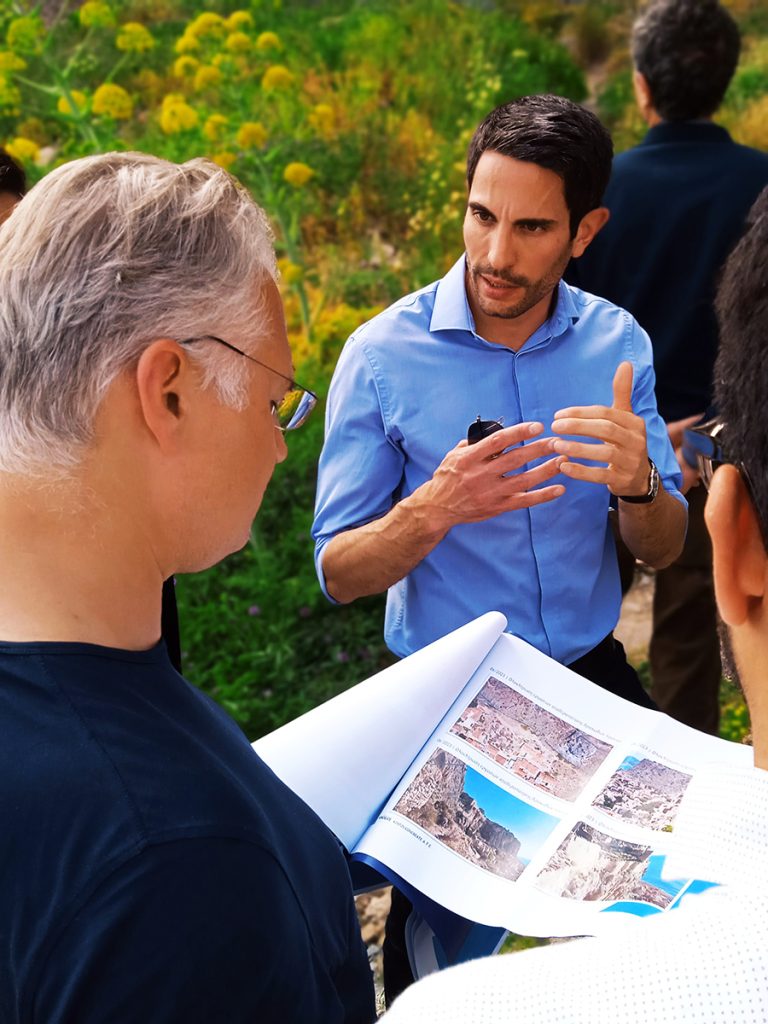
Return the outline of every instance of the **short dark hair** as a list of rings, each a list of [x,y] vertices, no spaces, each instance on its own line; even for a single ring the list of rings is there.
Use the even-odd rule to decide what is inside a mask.
[[[730,13],[715,0],[659,0],[650,5],[634,23],[632,35],[632,54],[635,67],[646,79],[654,107],[662,119],[668,121],[682,121],[712,116],[720,105],[738,63],[740,48],[740,32]]]
[[[768,417],[765,405],[768,386],[768,187],[763,190],[750,211],[746,232],[729,257],[722,274],[716,297],[716,308],[720,329],[720,345],[714,373],[715,403],[724,425],[723,432],[724,445],[729,455],[743,462],[751,480],[754,499],[761,522],[768,525]]]
[[[4,149],[0,148],[0,192],[10,193],[22,198],[26,191],[26,177],[23,168],[18,164],[11,157]]]
[[[492,151],[523,161],[530,162],[554,172],[563,180],[565,201],[570,214],[571,236],[575,236],[579,223],[585,214],[599,206],[610,177],[613,149],[610,135],[595,115],[576,103],[556,95],[537,95],[523,97],[499,106],[490,113],[477,128],[470,143],[467,160],[467,186],[471,188],[478,161],[484,152]]]

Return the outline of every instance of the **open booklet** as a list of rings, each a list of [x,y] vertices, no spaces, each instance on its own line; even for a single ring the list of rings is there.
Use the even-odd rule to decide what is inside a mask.
[[[673,911],[680,901],[708,887],[706,879],[666,878],[663,869],[680,803],[693,774],[706,762],[751,763],[752,749],[708,736],[604,691],[504,631],[507,622],[499,612],[487,614],[254,743],[255,750],[280,778],[316,811],[354,856],[413,895],[429,897],[424,916],[439,917],[438,907],[478,924],[538,936],[595,935],[625,926],[632,918]],[[485,941],[492,946],[502,932],[488,932]]]

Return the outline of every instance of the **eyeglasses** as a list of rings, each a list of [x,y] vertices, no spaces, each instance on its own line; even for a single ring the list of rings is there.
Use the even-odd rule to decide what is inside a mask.
[[[179,344],[185,345],[203,341],[213,341],[220,344],[282,378],[288,382],[289,388],[281,403],[272,403],[273,411],[276,420],[276,424],[283,432],[297,429],[305,422],[317,403],[317,395],[299,384],[295,381],[221,338],[210,335],[182,339]]]
[[[758,519],[765,546],[768,551],[768,525],[764,522],[755,495],[755,489],[749,473],[743,461],[730,456],[724,446],[722,436],[725,426],[722,420],[715,418],[705,423],[685,430],[683,445],[683,456],[690,465],[695,464],[698,469],[700,478],[705,489],[709,491],[714,473],[721,465],[728,464],[733,465],[739,472],[743,480]]]

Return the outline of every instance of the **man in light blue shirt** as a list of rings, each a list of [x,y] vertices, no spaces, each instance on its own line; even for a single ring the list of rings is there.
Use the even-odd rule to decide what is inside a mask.
[[[637,703],[650,703],[612,634],[622,600],[609,509],[614,495],[622,537],[636,556],[655,566],[670,564],[682,547],[687,517],[678,466],[656,406],[650,340],[626,311],[566,285],[560,277],[572,256],[580,256],[609,217],[600,203],[611,170],[611,138],[594,115],[559,96],[526,97],[494,110],[476,130],[468,154],[468,202],[464,225],[465,253],[443,279],[403,299],[359,329],[349,340],[337,366],[328,400],[326,441],[320,463],[314,532],[318,575],[326,596],[341,603],[388,589],[385,634],[389,648],[402,657],[490,609],[506,614],[510,631],[588,678]],[[404,923],[411,906],[395,889],[384,948],[385,992],[388,1004],[412,980],[405,951]],[[506,425],[473,445],[467,443],[468,426],[479,417]]]
[[[326,443],[321,457],[314,533],[318,574],[326,595],[340,602],[388,589],[385,637],[394,654],[405,656],[488,609],[500,609],[508,618],[509,630],[566,665],[576,663],[609,638],[618,618],[621,596],[608,512],[612,494],[618,496],[620,532],[637,556],[657,567],[673,559],[683,540],[686,518],[677,465],[655,405],[651,348],[647,336],[628,313],[559,280],[570,255],[580,255],[608,217],[599,204],[610,171],[611,141],[597,119],[577,105],[556,97],[529,97],[495,110],[477,130],[469,155],[469,198],[464,230],[466,252],[442,280],[404,298],[359,329],[348,341],[335,372],[328,403]],[[504,421],[505,428],[471,447],[461,440],[475,418]],[[597,462],[575,463],[587,453]]]

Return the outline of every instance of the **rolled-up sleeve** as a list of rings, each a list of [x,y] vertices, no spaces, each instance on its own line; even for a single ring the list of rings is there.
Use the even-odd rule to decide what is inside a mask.
[[[651,342],[646,332],[632,319],[631,347],[634,372],[632,403],[634,413],[644,418],[646,424],[648,453],[658,469],[661,482],[668,493],[674,497],[687,509],[687,502],[680,490],[682,483],[682,475],[667,432],[666,424],[658,412],[655,394],[655,376]]]
[[[330,539],[339,533],[357,527],[381,517],[391,509],[401,485],[404,455],[389,426],[389,413],[376,380],[371,363],[359,338],[353,335],[345,346],[333,376],[327,403],[325,441],[319,464],[315,516],[312,533],[315,543],[315,564],[319,582],[326,597],[333,601],[327,590],[322,565],[323,550]]]

